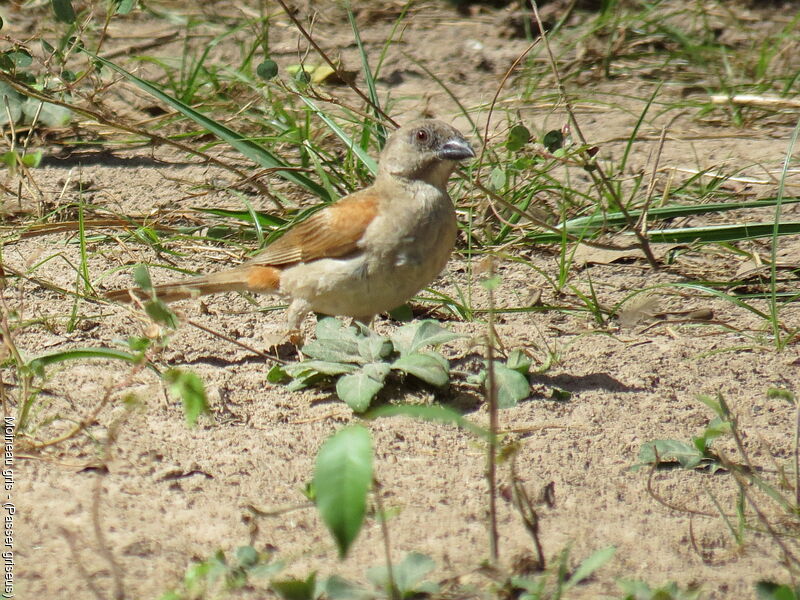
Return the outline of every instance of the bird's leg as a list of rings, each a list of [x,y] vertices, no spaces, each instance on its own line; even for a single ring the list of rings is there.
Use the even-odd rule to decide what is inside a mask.
[[[300,349],[304,343],[304,339],[301,328],[302,322],[311,313],[311,308],[309,304],[305,299],[293,299],[289,306],[287,318],[288,326],[287,336],[289,341],[296,347],[299,361],[305,358]]]

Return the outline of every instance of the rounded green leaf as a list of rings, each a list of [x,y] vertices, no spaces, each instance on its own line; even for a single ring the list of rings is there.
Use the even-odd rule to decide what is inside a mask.
[[[4,55],[10,62],[14,69],[19,69],[26,68],[32,64],[32,56],[28,51],[21,48],[16,48],[16,49],[5,52]]]
[[[270,59],[266,59],[257,66],[256,71],[257,75],[261,78],[265,80],[269,80],[277,76],[278,72],[278,66],[276,62]]]
[[[524,125],[514,125],[509,131],[506,146],[511,152],[516,152],[523,148],[528,143],[531,138],[531,133]]]
[[[367,496],[372,482],[373,469],[372,441],[369,431],[362,426],[356,425],[341,429],[323,444],[317,456],[313,480],[317,508],[323,521],[335,539],[341,557],[344,557],[362,527],[366,511]]]
[[[190,426],[195,426],[200,414],[209,412],[203,381],[198,375],[190,371],[186,371],[181,369],[174,368],[164,372],[164,381],[169,385],[169,389],[172,394],[180,398],[183,404],[185,417]]]
[[[412,375],[432,385],[439,387],[445,387],[449,382],[449,374],[447,362],[443,357],[425,353],[412,353],[401,357],[392,364],[392,368],[399,370]]]
[[[355,413],[361,413],[368,409],[372,400],[383,386],[383,381],[390,368],[388,364],[378,363],[372,363],[366,365],[357,372],[343,376],[337,381],[336,390],[338,397],[346,403]]]
[[[51,4],[57,21],[69,24],[74,23],[76,19],[76,15],[70,0],[51,0]]]
[[[502,409],[515,406],[518,402],[527,398],[530,393],[530,386],[527,377],[519,372],[502,365],[496,364],[494,368],[495,370],[495,383],[497,391],[497,397],[498,407]]]
[[[543,140],[543,144],[551,153],[556,151],[562,148],[564,141],[564,137],[563,133],[559,130],[551,130],[545,134]]]

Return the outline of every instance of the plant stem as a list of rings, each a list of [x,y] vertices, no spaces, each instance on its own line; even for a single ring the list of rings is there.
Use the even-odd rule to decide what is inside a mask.
[[[389,589],[389,596],[391,600],[401,600],[394,576],[391,554],[391,550],[388,526],[386,519],[386,514],[380,493],[381,489],[380,483],[374,479],[374,496],[378,514],[377,517],[380,524],[383,542],[387,573],[387,581]]]
[[[486,355],[487,359],[487,369],[486,392],[489,414],[489,429],[487,477],[489,489],[489,530],[490,558],[492,563],[497,564],[499,557],[496,496],[496,469],[498,418],[497,393],[494,365],[494,345],[495,341],[494,318],[494,306],[493,283],[488,286],[489,299],[487,349]],[[494,263],[490,257],[488,275],[490,282],[494,276]]]

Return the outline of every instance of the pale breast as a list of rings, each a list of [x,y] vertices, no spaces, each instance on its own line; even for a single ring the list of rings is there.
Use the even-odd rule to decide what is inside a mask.
[[[432,282],[444,267],[453,249],[457,228],[454,210],[448,196],[439,194],[433,201],[395,214],[384,213],[370,224],[357,252],[345,258],[318,260],[294,266],[286,270],[281,277],[281,291],[295,298],[304,298],[316,313],[356,317],[370,317],[401,305],[423,288]]]

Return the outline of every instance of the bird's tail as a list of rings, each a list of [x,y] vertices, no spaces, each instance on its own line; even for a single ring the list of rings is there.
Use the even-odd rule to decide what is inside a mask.
[[[212,294],[230,291],[247,291],[265,293],[273,292],[278,290],[280,271],[273,267],[265,267],[244,266],[236,268],[169,283],[157,285],[150,291],[137,288],[129,288],[113,290],[104,295],[109,300],[119,302],[132,302],[135,298],[146,300],[154,293],[157,298],[165,302],[170,302]]]

